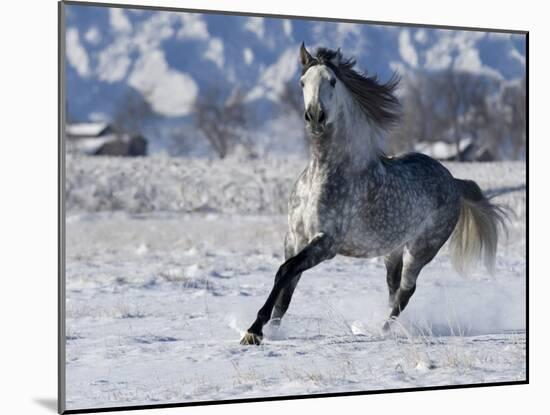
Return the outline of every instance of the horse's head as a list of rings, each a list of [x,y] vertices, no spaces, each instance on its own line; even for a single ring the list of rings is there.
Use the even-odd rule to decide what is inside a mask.
[[[338,80],[331,66],[336,68],[339,62],[327,62],[321,61],[311,55],[302,43],[300,50],[300,58],[302,65],[302,75],[300,79],[303,94],[305,111],[304,116],[307,126],[312,135],[319,136],[323,134],[327,126],[334,122],[337,114],[338,102]],[[339,55],[337,53],[333,59],[338,59]]]
[[[321,136],[331,124],[336,125],[336,121],[342,116],[347,119],[346,128],[352,131],[362,128],[357,123],[368,121],[369,125],[375,125],[380,129],[384,129],[398,119],[400,111],[400,104],[394,92],[398,85],[399,79],[395,74],[385,83],[380,83],[376,75],[369,76],[365,73],[356,71],[354,67],[356,63],[355,58],[344,58],[339,50],[332,50],[324,48],[318,48],[314,57],[310,54],[302,43],[300,50],[300,58],[302,65],[302,74],[300,81],[303,91],[305,110],[304,115],[308,129],[314,136]]]

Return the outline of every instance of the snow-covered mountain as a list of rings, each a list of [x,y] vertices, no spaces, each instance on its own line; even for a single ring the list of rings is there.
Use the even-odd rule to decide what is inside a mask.
[[[67,106],[71,118],[83,120],[94,119],[109,120],[122,96],[132,89],[140,94],[151,106],[155,113],[169,121],[191,115],[193,102],[201,92],[219,84],[235,86],[244,91],[248,102],[260,111],[267,110],[276,101],[285,83],[299,77],[298,47],[303,40],[310,49],[317,46],[340,47],[345,55],[355,55],[361,68],[386,79],[396,70],[402,74],[419,69],[436,71],[451,67],[505,80],[514,80],[525,75],[525,35],[493,33],[319,21],[176,12],[163,12],[78,5],[70,5],[66,8]]]

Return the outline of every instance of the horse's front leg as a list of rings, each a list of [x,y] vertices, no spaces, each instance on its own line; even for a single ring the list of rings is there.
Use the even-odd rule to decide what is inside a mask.
[[[276,275],[274,285],[265,303],[258,312],[256,319],[242,338],[240,343],[244,345],[253,344],[260,345],[263,335],[262,328],[269,320],[273,310],[275,303],[281,292],[292,280],[295,277],[304,271],[315,266],[323,261],[331,258],[335,256],[335,250],[333,238],[324,233],[319,233],[296,255],[285,261],[280,267]]]

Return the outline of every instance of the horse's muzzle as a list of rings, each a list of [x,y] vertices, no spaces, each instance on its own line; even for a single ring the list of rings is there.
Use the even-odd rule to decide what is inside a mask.
[[[308,108],[305,112],[304,117],[307,124],[309,125],[311,133],[314,135],[319,136],[323,134],[326,126],[326,114],[322,107],[318,106],[320,107]]]
[[[310,131],[313,136],[314,136],[318,137],[323,135],[325,131],[324,127],[320,128],[315,128],[317,129],[311,128]]]

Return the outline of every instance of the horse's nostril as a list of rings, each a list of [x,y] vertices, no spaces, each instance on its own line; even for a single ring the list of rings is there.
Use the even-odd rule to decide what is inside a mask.
[[[305,112],[304,116],[306,121],[309,122],[311,121],[311,117],[309,113],[309,111],[305,111]]]
[[[320,123],[324,122],[325,118],[325,114],[324,111],[321,110],[319,114],[318,122]]]

